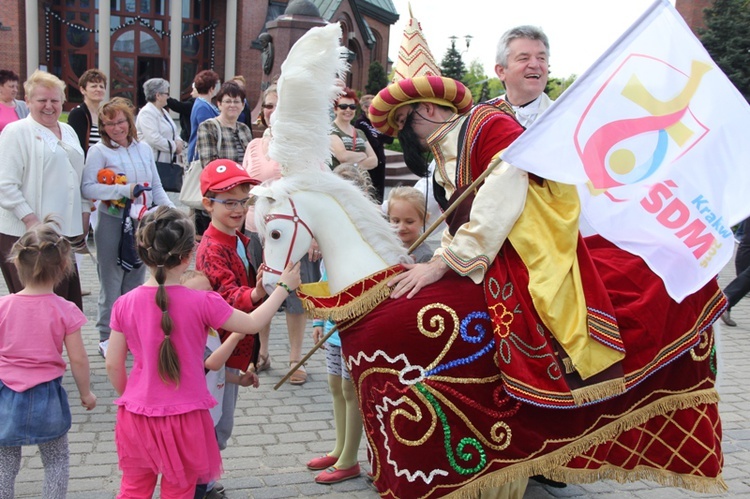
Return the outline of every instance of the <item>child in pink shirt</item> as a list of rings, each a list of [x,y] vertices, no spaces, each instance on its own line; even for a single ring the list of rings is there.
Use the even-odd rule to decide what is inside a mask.
[[[120,297],[113,306],[110,341],[106,359],[106,366],[110,381],[120,397],[114,401],[118,406],[115,434],[119,465],[123,473],[119,497],[151,497],[160,473],[162,497],[193,498],[197,483],[206,483],[219,477],[221,470],[221,459],[209,410],[216,402],[207,389],[204,373],[204,355],[208,326],[239,332],[226,339],[228,352],[247,333],[253,333],[269,321],[288,294],[284,286],[277,287],[266,302],[248,314],[233,309],[217,293],[188,289],[180,284],[180,277],[189,265],[195,242],[194,226],[182,211],[165,207],[160,207],[141,221],[136,237],[138,254],[152,275],[145,284]],[[299,285],[299,266],[289,265],[280,278],[291,290]],[[128,349],[133,354],[133,366],[128,377],[125,364]]]
[[[89,411],[96,406],[96,397],[90,390],[89,365],[80,330],[87,319],[76,305],[54,294],[54,286],[72,271],[72,254],[70,244],[58,232],[54,223],[49,218],[32,228],[14,244],[11,255],[24,289],[19,292],[0,298],[0,490],[3,497],[13,497],[15,479],[19,471],[21,459],[21,445],[39,445],[45,472],[42,497],[65,497],[68,484],[69,454],[67,434],[71,426],[71,415],[66,392],[62,386],[62,378],[67,367],[62,354],[64,344],[71,363],[71,368],[80,396],[81,404]]]

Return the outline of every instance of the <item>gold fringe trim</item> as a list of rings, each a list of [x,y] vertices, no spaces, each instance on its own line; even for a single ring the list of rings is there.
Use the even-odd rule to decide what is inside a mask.
[[[620,418],[587,436],[577,439],[564,447],[544,456],[501,469],[479,478],[469,481],[462,487],[445,496],[450,498],[465,499],[476,497],[481,490],[494,487],[499,487],[519,479],[540,474],[552,479],[569,483],[590,483],[603,479],[611,479],[622,483],[648,479],[666,486],[675,486],[701,493],[723,493],[729,489],[722,477],[702,477],[640,466],[633,470],[627,470],[610,465],[594,470],[563,468],[571,459],[584,453],[592,447],[612,440],[621,434],[643,424],[653,417],[664,415],[676,410],[689,409],[700,405],[719,404],[719,394],[712,388],[683,394],[673,395],[652,403]]]
[[[563,364],[566,374],[571,374],[575,372],[576,370],[572,360],[570,357],[563,357],[562,360]]]
[[[649,480],[667,487],[676,487],[703,494],[717,494],[726,493],[729,489],[722,476],[714,477],[702,477],[678,474],[664,470],[656,470],[652,468],[640,467],[630,470],[608,466],[595,470],[576,470],[564,469],[544,473],[545,477],[566,483],[581,484],[593,483],[603,480],[613,480],[619,483],[625,483],[643,480]],[[490,488],[500,487],[512,483],[502,478],[497,478],[496,472],[489,476],[481,478],[444,497],[452,499],[475,499],[481,491]]]
[[[728,487],[722,476],[715,477],[704,477],[691,475],[679,474],[665,470],[659,470],[643,466],[639,466],[632,470],[611,466],[605,466],[597,470],[587,470],[557,469],[548,476],[554,480],[561,480],[566,482],[585,483],[591,483],[601,480],[613,480],[619,483],[625,483],[640,480],[649,480],[670,487],[678,487],[703,494],[716,493],[723,493],[728,491]]]
[[[571,392],[575,405],[580,406],[589,402],[601,400],[607,398],[624,393],[626,389],[624,379],[619,378],[572,390]]]
[[[329,319],[335,322],[340,322],[349,320],[368,313],[390,296],[391,288],[387,286],[387,280],[377,284],[359,296],[353,298],[346,304],[329,308],[321,306],[316,306],[312,299],[302,298],[302,303],[303,307],[310,317]]]

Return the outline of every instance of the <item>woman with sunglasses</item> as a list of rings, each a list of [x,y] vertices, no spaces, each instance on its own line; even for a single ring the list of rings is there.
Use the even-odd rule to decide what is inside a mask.
[[[355,92],[347,87],[335,103],[334,108],[335,116],[331,138],[332,170],[340,164],[347,163],[364,170],[371,170],[377,166],[378,160],[363,131],[356,128],[351,124],[359,105]]]

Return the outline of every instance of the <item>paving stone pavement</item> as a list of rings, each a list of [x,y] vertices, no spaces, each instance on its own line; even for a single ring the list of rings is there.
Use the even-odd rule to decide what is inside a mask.
[[[241,388],[232,439],[223,455],[225,471],[222,481],[230,499],[309,497],[345,498],[375,498],[379,495],[364,477],[329,486],[314,484],[314,473],[305,469],[306,460],[332,450],[334,438],[331,398],[327,387],[324,353],[318,351],[307,364],[309,378],[305,385],[297,387],[287,384],[276,391],[272,388],[284,374],[288,363],[288,342],[283,314],[278,313],[273,320],[270,347],[272,368],[261,374],[260,389]],[[687,497],[750,497],[750,394],[747,386],[750,379],[750,297],[740,302],[731,315],[739,323],[737,328],[722,327],[721,343],[720,387],[725,459],[724,478],[729,487],[728,493],[721,495],[698,494],[645,481],[624,484],[606,481],[555,489],[531,482],[524,498],[530,499],[553,498],[604,498],[667,499]],[[120,480],[113,431],[115,419],[114,392],[107,379],[103,359],[97,354],[96,303],[99,285],[93,260],[86,255],[81,263],[83,287],[93,292],[84,298],[84,310],[89,320],[82,330],[91,365],[92,387],[98,398],[98,406],[91,413],[76,405],[77,393],[69,369],[64,383],[71,400],[73,423],[70,433],[70,481],[68,497],[86,499],[112,499],[117,492]],[[23,448],[22,466],[16,482],[16,497],[40,497],[43,470],[38,450],[34,445]],[[722,288],[735,276],[731,262],[720,275]],[[363,443],[359,456],[363,471],[368,467]],[[306,352],[313,344],[308,333],[303,347]],[[7,294],[4,282],[0,286],[0,294]]]

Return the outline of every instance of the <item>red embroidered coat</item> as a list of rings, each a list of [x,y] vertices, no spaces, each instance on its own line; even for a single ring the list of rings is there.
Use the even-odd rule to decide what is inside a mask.
[[[235,235],[229,235],[220,231],[210,224],[203,236],[197,250],[196,259],[196,269],[205,273],[209,280],[214,291],[218,292],[228,304],[241,311],[248,312],[252,311],[257,305],[252,302],[251,294],[256,284],[254,268],[246,269],[237,251],[238,237],[243,246],[247,247],[248,239],[238,231]],[[256,362],[259,345],[257,335],[247,336],[239,344],[228,360],[225,366],[243,370],[247,369],[250,362]],[[230,332],[222,330],[218,331],[223,342]]]

